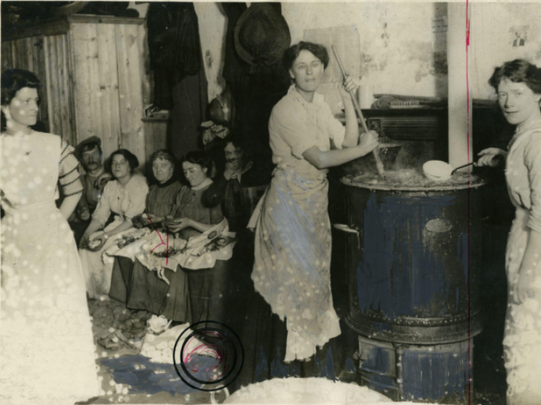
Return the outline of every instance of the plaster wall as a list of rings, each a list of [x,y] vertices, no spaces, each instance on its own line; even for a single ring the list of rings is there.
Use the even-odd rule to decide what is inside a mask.
[[[413,95],[447,97],[447,38],[446,31],[447,3],[335,3],[282,3],[282,12],[291,30],[292,44],[302,40],[305,30],[309,29],[356,25],[360,36],[360,57],[361,85],[372,85],[375,92]]]
[[[488,80],[496,67],[507,61],[513,60],[517,58],[524,58],[541,67],[541,3],[471,3],[471,48],[472,52],[470,64],[470,90],[473,98],[481,98],[485,99],[493,97],[495,93],[489,85]],[[522,46],[515,42],[517,31],[523,31],[524,42]]]

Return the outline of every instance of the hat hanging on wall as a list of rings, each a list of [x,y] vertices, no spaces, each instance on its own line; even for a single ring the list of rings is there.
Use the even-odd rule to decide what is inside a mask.
[[[231,92],[227,87],[222,93],[218,95],[210,102],[209,107],[209,111],[211,120],[216,124],[221,125],[230,125],[233,120],[235,111],[234,110],[234,105]]]
[[[240,57],[250,65],[259,67],[271,65],[280,59],[285,51],[289,48],[291,41],[291,37],[288,25],[284,18],[278,11],[276,7],[267,3],[252,3],[250,7],[240,16],[235,27],[234,37],[235,41],[235,47]]]

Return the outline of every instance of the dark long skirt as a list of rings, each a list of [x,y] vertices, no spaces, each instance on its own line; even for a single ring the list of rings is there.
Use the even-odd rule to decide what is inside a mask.
[[[194,270],[177,267],[176,272],[165,269],[165,277],[170,281],[170,285],[157,277],[156,272],[150,271],[137,260],[133,262],[126,258],[116,257],[113,269],[110,293],[110,297],[125,303],[127,308],[147,311],[177,322],[187,322],[191,324],[198,322],[211,320],[220,322],[234,328],[239,314],[234,311],[239,302],[234,298],[235,284],[234,278],[231,274],[234,270],[229,266],[229,262],[218,260],[213,268]]]
[[[187,272],[179,267],[175,272],[166,269],[165,274],[171,285],[158,278],[156,272],[150,271],[137,260],[133,263],[129,258],[117,257],[114,264],[110,292],[110,297],[125,303],[127,308],[138,310],[145,310],[154,314],[163,316],[174,321],[192,323],[192,315]]]

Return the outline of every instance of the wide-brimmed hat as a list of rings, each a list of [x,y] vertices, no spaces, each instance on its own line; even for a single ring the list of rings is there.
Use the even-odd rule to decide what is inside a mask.
[[[74,154],[80,160],[82,156],[82,151],[84,146],[91,143],[97,143],[101,150],[101,140],[100,138],[96,136],[92,136],[83,140],[76,146]]]
[[[211,120],[216,124],[221,125],[230,125],[233,120],[235,112],[234,104],[231,93],[228,87],[220,94],[216,96],[209,104],[209,112]]]
[[[287,23],[275,6],[267,3],[254,3],[240,16],[235,27],[234,37],[236,49],[240,57],[248,63],[254,66],[267,66],[271,65],[281,58],[285,50],[289,48],[291,41],[291,36]]]

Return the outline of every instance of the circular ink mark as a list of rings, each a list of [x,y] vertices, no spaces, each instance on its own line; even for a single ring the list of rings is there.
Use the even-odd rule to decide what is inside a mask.
[[[173,363],[177,373],[184,383],[193,388],[202,391],[218,391],[230,385],[237,377],[242,369],[244,358],[244,351],[239,336],[229,327],[222,323],[214,321],[202,321],[194,324],[182,332],[175,343],[173,351]]]

